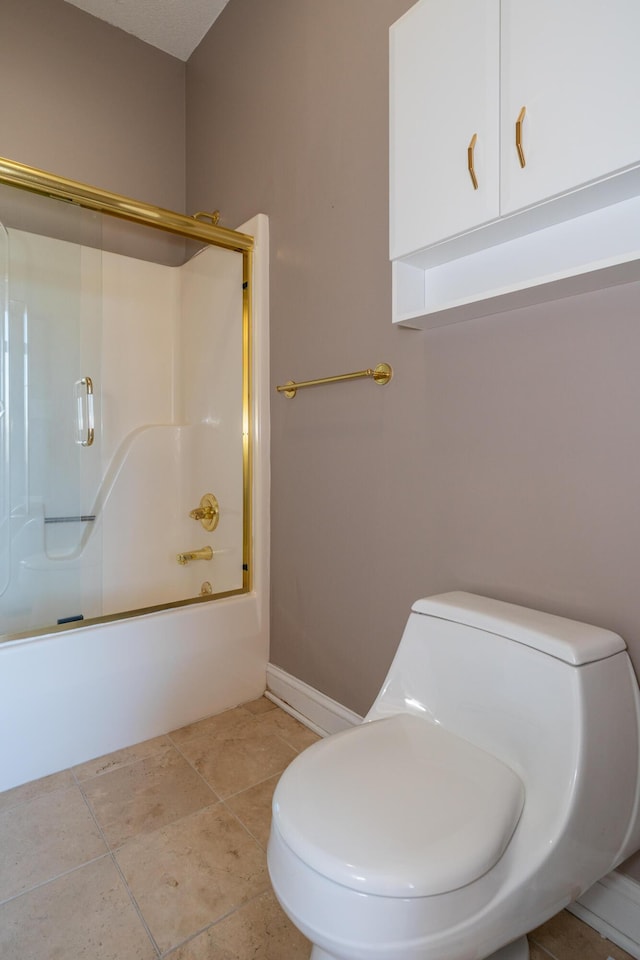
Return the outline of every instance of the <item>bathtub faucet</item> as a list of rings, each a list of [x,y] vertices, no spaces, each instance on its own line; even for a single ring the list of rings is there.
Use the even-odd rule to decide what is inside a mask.
[[[176,558],[178,563],[182,565],[185,565],[193,560],[211,560],[213,557],[213,551],[211,546],[206,546],[200,549],[182,553],[179,553]]]
[[[204,495],[201,500],[199,506],[190,512],[189,516],[193,519],[200,521],[205,530],[212,531],[217,527],[220,516],[220,509],[218,501],[215,495],[209,493]]]

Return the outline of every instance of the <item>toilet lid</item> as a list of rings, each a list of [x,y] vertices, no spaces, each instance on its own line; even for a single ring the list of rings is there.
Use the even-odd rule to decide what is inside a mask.
[[[519,777],[501,761],[465,740],[418,716],[404,714],[366,723],[317,743],[299,756],[284,772],[273,798],[273,822],[285,843],[308,865],[331,880],[358,891],[390,897],[430,896],[456,890],[486,873],[501,857],[516,827],[524,802],[524,787]]]

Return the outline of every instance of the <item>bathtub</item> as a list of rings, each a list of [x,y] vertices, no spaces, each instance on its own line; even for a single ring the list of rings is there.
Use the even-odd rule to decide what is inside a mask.
[[[253,577],[250,593],[96,623],[0,642],[0,792],[160,734],[260,696],[265,691],[269,641],[269,477],[268,220],[262,214],[240,228],[255,237],[253,292],[253,478],[252,501],[253,527]]]

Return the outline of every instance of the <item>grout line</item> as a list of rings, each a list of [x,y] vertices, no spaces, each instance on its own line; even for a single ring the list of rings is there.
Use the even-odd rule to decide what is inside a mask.
[[[115,851],[110,847],[105,834],[79,782],[78,785],[83,799],[96,826],[107,848],[111,860],[124,886],[125,890],[134,909],[137,914],[155,952],[157,956],[160,956],[160,949],[143,915],[135,897],[132,892],[121,868],[115,856]]]
[[[116,870],[122,881],[130,901],[142,924],[142,925],[148,936],[151,944],[157,955],[160,956],[160,948],[153,935],[137,901],[115,856],[115,852],[111,851],[111,858]]]
[[[291,743],[280,733],[276,733],[272,735],[274,735],[279,739],[287,746],[294,751],[295,755],[297,756],[304,751],[307,747],[298,748],[298,747]],[[307,745],[311,746],[312,744]]]
[[[265,782],[275,776],[280,776],[286,768],[286,766],[251,784],[224,797],[219,794],[197,769],[194,764],[186,754],[182,751],[181,747],[171,739],[171,734],[167,735],[178,752],[189,765],[198,775],[203,782],[214,794],[218,799],[219,802],[223,802],[248,790]],[[294,751],[295,756],[287,762],[291,762],[303,751],[298,749],[287,741],[278,733],[272,733],[268,735],[274,736],[290,749]],[[247,712],[258,725],[260,721],[248,711]]]
[[[180,754],[198,775],[206,786],[211,790],[214,795],[218,797],[217,803],[221,804],[228,813],[232,815],[259,846],[263,850],[265,849],[260,842],[237,815],[226,805],[226,801],[238,796],[266,782],[274,777],[278,777],[282,774],[283,770],[275,772],[264,778],[225,797],[219,796],[216,792],[190,761],[182,752],[176,744],[176,748]]]
[[[82,863],[61,872],[52,877],[46,879],[37,883],[32,886],[13,895],[0,902],[0,907],[5,905],[14,900],[31,893],[49,884],[73,873],[110,855],[108,848],[105,852]]]
[[[296,757],[308,747],[299,747],[290,742],[286,737],[286,734],[277,729],[276,729],[266,735],[274,736],[295,752]],[[264,719],[265,722],[269,717],[273,715],[275,711],[270,711],[256,718],[257,722],[261,726]],[[292,717],[292,719],[297,720],[297,718],[283,710],[281,712]],[[302,724],[300,726],[306,726],[298,720],[297,722]],[[306,746],[310,746],[313,744],[309,744]],[[296,758],[291,758],[291,761]]]
[[[271,891],[271,886],[269,885],[243,902],[233,907],[215,920],[205,925],[197,931],[191,934],[181,942],[174,944],[163,953],[160,956],[162,960],[167,957],[174,951],[181,948],[185,945],[230,917],[239,910]]]
[[[551,953],[544,945],[534,938],[533,938],[530,933],[528,938],[530,941],[532,943],[547,956],[553,960],[558,960],[555,954]]]
[[[261,842],[235,812],[227,806],[224,800],[221,802],[225,809],[238,823],[244,830],[258,845],[262,851],[266,854],[266,849]]]
[[[276,777],[280,777],[286,768],[285,766],[283,769],[269,775],[260,780],[259,780],[247,787],[244,787],[225,797],[221,798],[221,802],[225,802],[241,795],[256,787],[261,785]]]
[[[215,798],[214,802],[221,802],[222,798],[209,782],[204,777],[197,769],[192,761],[183,752],[179,745],[172,742],[177,752],[198,776],[204,785],[211,791],[214,798]],[[214,803],[206,805],[209,806],[214,805],[212,804]]]

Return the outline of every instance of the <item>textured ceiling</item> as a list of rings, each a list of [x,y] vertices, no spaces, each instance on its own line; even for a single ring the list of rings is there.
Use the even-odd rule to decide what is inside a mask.
[[[69,3],[100,19],[105,21],[186,62],[229,0],[65,0]]]

